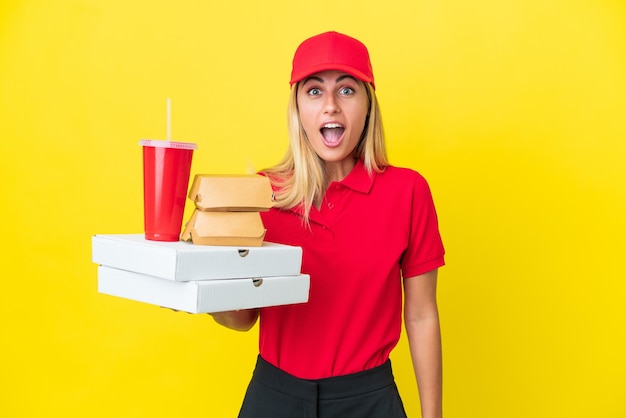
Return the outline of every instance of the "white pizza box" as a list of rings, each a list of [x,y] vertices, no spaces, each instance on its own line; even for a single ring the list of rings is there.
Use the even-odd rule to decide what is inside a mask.
[[[143,274],[102,266],[98,267],[98,289],[100,293],[192,313],[207,313],[301,303],[308,302],[310,278],[306,275],[221,280],[177,282]]]
[[[255,277],[294,276],[301,274],[302,248],[300,247],[265,242],[259,247],[207,246],[184,241],[166,242],[146,240],[143,234],[105,234],[92,236],[92,261],[97,264],[115,268],[144,274],[178,282],[223,279],[233,279]]]

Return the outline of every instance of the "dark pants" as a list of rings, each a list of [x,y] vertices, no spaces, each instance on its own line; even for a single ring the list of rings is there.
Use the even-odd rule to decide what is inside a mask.
[[[286,373],[265,361],[259,355],[251,382],[248,387],[240,413],[238,418],[389,418],[406,418],[406,414],[393,377],[390,360],[376,368],[353,374],[317,380],[303,380]]]

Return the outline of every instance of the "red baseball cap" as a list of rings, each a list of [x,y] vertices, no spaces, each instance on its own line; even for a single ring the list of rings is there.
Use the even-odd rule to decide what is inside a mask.
[[[333,31],[320,34],[307,39],[300,44],[296,51],[293,59],[290,86],[315,73],[328,70],[335,70],[345,72],[364,82],[369,83],[375,88],[373,72],[367,48],[363,43],[354,38],[337,32]]]

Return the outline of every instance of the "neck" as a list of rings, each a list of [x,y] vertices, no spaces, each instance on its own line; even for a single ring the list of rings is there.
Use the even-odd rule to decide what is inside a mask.
[[[336,181],[340,181],[344,179],[352,170],[356,164],[356,159],[349,158],[341,161],[335,162],[325,162],[325,166],[327,175],[328,183]]]

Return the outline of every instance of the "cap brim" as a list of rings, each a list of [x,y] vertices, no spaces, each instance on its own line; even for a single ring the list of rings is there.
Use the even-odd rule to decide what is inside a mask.
[[[306,71],[301,72],[292,74],[290,85],[292,85],[312,75],[323,71],[327,71],[331,70],[340,71],[344,72],[364,82],[373,84],[373,79],[362,72],[352,67],[340,64],[319,64],[319,65],[308,67]]]

